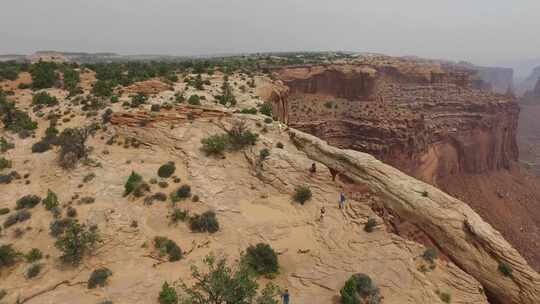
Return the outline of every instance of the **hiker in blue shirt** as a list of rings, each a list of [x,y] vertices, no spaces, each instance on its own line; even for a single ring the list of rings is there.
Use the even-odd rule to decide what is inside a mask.
[[[345,196],[343,192],[340,192],[339,199],[339,209],[343,209],[345,201]]]
[[[289,294],[288,289],[284,289],[286,290],[283,292],[281,296],[283,301],[283,304],[289,304]]]

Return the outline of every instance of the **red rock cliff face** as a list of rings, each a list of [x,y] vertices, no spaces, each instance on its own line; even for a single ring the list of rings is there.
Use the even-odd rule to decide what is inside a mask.
[[[385,57],[375,58],[365,58],[353,63],[316,66],[282,68],[274,72],[280,80],[265,98],[273,103],[274,115],[290,126],[315,135],[338,147],[347,148],[369,153],[408,174],[437,186],[448,193],[466,202],[487,221],[503,234],[520,252],[536,270],[540,270],[540,207],[540,181],[517,166],[518,152],[516,141],[519,107],[513,97],[475,89],[470,85],[472,72],[459,67]]]
[[[285,68],[276,72],[289,90],[286,100],[287,116],[274,107],[277,116],[291,126],[318,136],[337,146],[367,152],[407,173],[434,184],[441,178],[462,173],[480,173],[509,167],[511,162],[517,160],[518,152],[516,141],[516,133],[519,108],[515,101],[509,97],[471,89],[468,71],[452,70],[436,65],[421,65],[414,62],[384,60],[341,65]]]

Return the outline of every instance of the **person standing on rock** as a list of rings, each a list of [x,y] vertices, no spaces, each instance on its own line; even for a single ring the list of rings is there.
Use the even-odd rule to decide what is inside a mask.
[[[283,301],[283,304],[289,304],[289,293],[288,289],[284,289],[286,290],[282,293],[281,297]]]
[[[340,192],[339,197],[339,209],[343,209],[345,201],[345,196],[343,192]]]
[[[320,220],[318,221],[322,222],[324,218],[326,211],[325,207],[323,206],[320,210]]]

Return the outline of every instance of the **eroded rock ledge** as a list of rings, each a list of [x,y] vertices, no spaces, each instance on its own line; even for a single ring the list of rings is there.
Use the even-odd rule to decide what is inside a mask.
[[[367,154],[351,150],[344,150],[328,145],[325,141],[297,130],[290,129],[289,133],[296,146],[311,158],[337,171],[356,182],[366,184],[382,197],[385,207],[421,228],[454,263],[478,280],[484,287],[489,297],[499,303],[531,304],[540,302],[540,275],[533,270],[516,250],[494,229],[467,205],[430,185],[408,176],[400,171],[379,161]],[[512,277],[505,277],[498,271],[499,262],[509,263],[513,270]]]

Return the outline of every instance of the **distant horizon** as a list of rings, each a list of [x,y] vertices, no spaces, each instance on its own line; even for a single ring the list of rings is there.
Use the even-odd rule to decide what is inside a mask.
[[[389,54],[380,52],[366,51],[342,50],[276,50],[252,52],[234,52],[224,53],[226,52],[188,54],[162,53],[136,53],[112,51],[92,51],[70,50],[46,49],[39,49],[26,53],[19,52],[17,53],[0,53],[0,56],[27,56],[41,52],[51,52],[81,54],[108,54],[122,56],[130,56],[135,57],[139,56],[172,57],[210,57],[250,55],[274,53],[328,53],[337,52],[363,54],[379,54],[394,57],[416,57],[428,60],[440,60],[456,62],[467,62],[477,66],[497,68],[513,68],[515,80],[522,80],[530,75],[535,68],[540,67],[540,56],[536,58],[530,58],[509,60],[498,64],[486,64],[474,62],[465,59],[453,58],[437,58],[421,56],[414,54]]]

